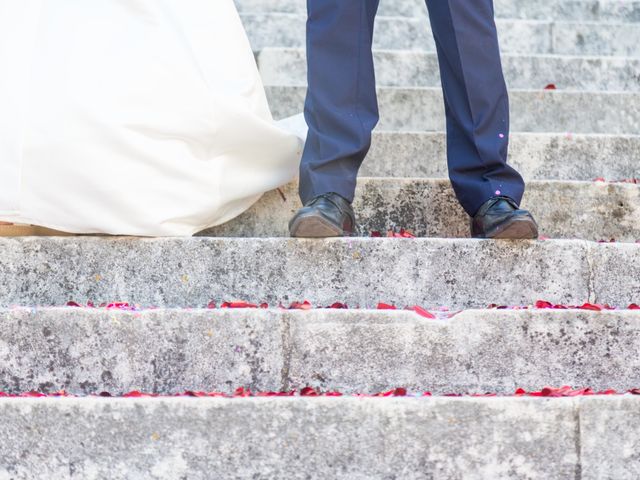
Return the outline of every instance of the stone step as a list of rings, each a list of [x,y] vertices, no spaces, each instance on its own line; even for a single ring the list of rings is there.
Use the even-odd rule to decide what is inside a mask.
[[[240,299],[277,304],[306,299],[315,305],[330,305],[339,300],[352,306],[375,307],[381,300],[401,305],[444,306],[455,308],[485,308],[488,304],[517,305],[528,304],[542,297],[554,303],[581,304],[586,301],[623,306],[640,300],[640,244],[610,243],[604,244],[573,240],[521,241],[485,241],[462,239],[349,238],[324,240],[262,239],[163,238],[159,239],[74,237],[70,238],[0,238],[0,306],[25,305],[56,306],[73,299],[79,303],[125,301],[145,306],[200,307],[211,301]]]
[[[616,91],[640,91],[640,60],[621,57],[587,57],[544,55],[503,55],[503,64],[507,83],[511,89],[527,89],[540,90],[551,84],[561,90]],[[440,87],[440,80],[437,57],[435,53],[407,51],[375,51],[376,77],[379,86],[406,87]],[[306,85],[306,64],[305,51],[301,49],[264,48],[257,58],[264,83],[271,85]]]
[[[501,41],[502,53],[523,54],[604,55],[639,57],[640,25],[629,23],[559,22],[542,20],[496,20]],[[306,16],[297,14],[273,13],[246,13],[241,16],[254,51],[259,51],[266,47],[293,47],[300,48],[305,46],[305,32]],[[376,20],[374,47],[379,49],[435,51],[435,45],[428,22],[422,18],[387,17],[381,16]]]
[[[584,22],[609,22],[632,23],[640,22],[640,3],[636,0],[546,0],[534,2],[527,0],[494,0],[495,13],[497,17],[507,19],[551,20],[563,21]],[[302,15],[306,13],[306,4],[304,0],[235,0],[240,11],[246,13],[293,13]],[[395,0],[391,2],[381,2],[378,11],[381,16],[402,16],[427,18],[427,12],[424,0]]]
[[[528,185],[522,206],[531,210],[539,224],[541,235],[551,238],[581,239],[594,241],[615,239],[619,241],[634,242],[640,239],[640,185],[593,182],[532,181]],[[460,206],[447,179],[373,178],[360,178],[354,207],[360,226],[359,235],[369,236],[372,231],[385,232],[389,229],[402,227],[421,237],[465,238],[470,236],[468,216]],[[300,206],[297,184],[292,183],[276,191],[269,192],[247,212],[232,221],[202,233],[213,237],[288,237],[288,222]]]
[[[322,478],[343,479],[393,478],[414,479],[455,479],[520,478],[553,480],[614,478],[618,480],[635,479],[640,468],[636,446],[639,441],[640,411],[637,396],[552,399],[526,398],[242,398],[233,400],[217,398],[110,398],[0,399],[1,432],[0,447],[0,475],[9,478],[63,478],[154,479],[269,478],[308,479]]]
[[[325,309],[302,311],[271,309],[161,310],[129,311],[75,308],[20,309],[0,310],[0,391],[8,393],[37,392],[52,393],[62,390],[78,395],[94,395],[104,391],[120,394],[135,390],[166,395],[189,391],[215,391],[230,394],[239,386],[256,391],[287,391],[311,386],[324,391],[370,394],[403,387],[412,392],[512,394],[518,387],[532,392],[550,384],[602,390],[613,388],[622,392],[640,386],[640,358],[630,354],[640,342],[640,311],[628,310],[594,312],[583,310],[470,310],[432,320],[410,311]]]
[[[640,93],[569,92],[565,91],[550,91],[542,90],[512,90],[510,94],[512,131],[579,133],[607,133],[636,135],[640,130]],[[444,131],[444,106],[441,90],[437,88],[407,88],[383,87],[378,89],[381,118],[378,129],[384,131]],[[270,86],[266,88],[272,110],[275,118],[283,118],[301,113],[303,108],[306,86]]]
[[[628,180],[640,177],[640,136],[581,134],[513,133],[510,137],[510,163],[516,167],[527,180],[542,179],[591,181],[598,178],[604,178],[610,180]],[[442,178],[448,175],[446,165],[446,138],[443,132],[425,132],[421,133],[403,132],[385,132],[379,131],[374,133],[372,147],[361,169],[361,175],[372,177],[423,177]]]

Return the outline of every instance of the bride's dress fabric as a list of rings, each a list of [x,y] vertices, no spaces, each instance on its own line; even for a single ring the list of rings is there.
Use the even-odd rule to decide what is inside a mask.
[[[248,40],[232,0],[0,0],[0,221],[39,225],[68,232],[158,236],[189,235],[232,219],[250,207],[265,192],[290,181],[296,174],[303,145],[299,136],[273,122]]]

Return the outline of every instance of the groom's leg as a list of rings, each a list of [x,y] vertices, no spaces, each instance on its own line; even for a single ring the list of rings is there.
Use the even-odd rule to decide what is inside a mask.
[[[308,88],[305,106],[305,117],[309,127],[309,132],[300,168],[300,197],[305,204],[318,195],[334,192],[338,194],[349,202],[353,200],[358,170],[370,147],[372,131],[378,120],[373,59],[371,50],[374,21],[379,0],[307,0],[308,15],[307,30]]]
[[[502,70],[492,0],[427,0],[432,28],[436,42],[439,59],[445,102],[448,139],[448,160],[450,177],[456,194],[464,209],[473,217],[491,197],[502,196],[510,197],[519,205],[524,191],[523,178],[507,164],[509,129],[509,101]]]

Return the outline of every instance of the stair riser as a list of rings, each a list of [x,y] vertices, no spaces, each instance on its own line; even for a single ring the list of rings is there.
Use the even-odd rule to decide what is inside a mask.
[[[81,395],[107,392],[119,394],[134,390],[168,395],[188,391],[214,391],[230,393],[240,386],[256,391],[285,391],[311,386],[326,391],[349,393],[376,393],[402,386],[415,393],[487,393],[512,394],[518,387],[536,391],[547,385],[565,385],[624,391],[640,386],[640,360],[628,355],[640,341],[640,312],[532,311],[465,311],[448,320],[428,320],[411,312],[314,310],[310,312],[250,310],[143,311],[137,312],[74,309],[6,310],[0,313],[1,354],[0,392],[20,393],[33,390],[50,393],[62,390]]]
[[[149,306],[204,306],[211,300],[244,299],[277,303],[306,299],[316,305],[328,305],[341,300],[353,306],[375,307],[379,301],[395,302],[400,305],[447,306],[454,308],[484,307],[491,303],[510,305],[528,304],[541,297],[557,303],[579,304],[588,300],[621,306],[640,299],[640,246],[635,244],[598,244],[575,241],[520,242],[435,239],[340,239],[324,241],[283,239],[100,239],[86,238],[64,239],[0,239],[3,255],[0,261],[0,298],[3,306],[20,305],[64,305],[68,300],[104,302],[122,300]]]
[[[561,134],[523,134],[515,133],[510,136],[509,162],[528,180],[542,180],[547,179],[592,181],[597,178],[605,178],[609,180],[618,180],[640,178],[640,136],[613,136]],[[372,148],[360,171],[361,176],[376,177],[420,177],[443,178],[448,176],[446,165],[446,141],[444,133],[406,133],[378,132],[374,134]]]
[[[607,55],[639,57],[640,52],[637,46],[640,41],[640,26],[635,24],[559,23],[544,21],[496,20],[503,53],[520,54]],[[259,51],[266,47],[304,47],[306,16],[293,14],[243,14],[242,19],[254,51]],[[420,18],[379,17],[376,22],[375,31],[374,48],[396,50],[419,50],[435,52],[435,45],[427,19]]]
[[[550,238],[576,238],[595,241],[614,239],[627,242],[640,241],[640,186],[632,184],[608,184],[597,182],[584,183],[570,182],[565,183],[542,181],[529,183],[523,207],[531,210],[540,226],[541,234]],[[360,178],[354,206],[360,227],[359,232],[360,236],[368,236],[374,231],[385,233],[389,229],[405,228],[418,236],[456,238],[470,237],[469,217],[460,206],[448,180],[371,179]],[[290,184],[277,191],[269,192],[247,212],[230,222],[202,233],[202,235],[221,237],[289,237],[288,222],[300,207],[297,184]]]
[[[640,131],[640,94],[636,93],[609,94],[588,92],[520,91],[510,91],[511,115],[511,128],[513,132],[608,133],[636,135]],[[381,118],[378,129],[382,131],[443,131],[445,127],[444,114],[444,102],[439,88],[379,88],[378,93]],[[276,118],[283,118],[298,114],[303,110],[304,100],[306,91],[306,87],[270,86],[267,91],[273,113]]]
[[[576,22],[595,22],[599,21],[628,23],[635,22],[640,22],[640,2],[630,0],[612,1],[557,0],[541,2],[533,2],[526,0],[494,0],[495,13],[498,18],[569,21]],[[256,12],[272,12],[306,14],[306,3],[302,0],[236,0],[239,10],[247,13]],[[403,16],[424,18],[427,14],[424,0],[396,0],[392,2],[380,2],[378,13],[382,16]]]
[[[559,89],[567,90],[608,91],[640,91],[640,61],[616,57],[598,57],[512,56],[503,56],[503,65],[507,82],[511,89],[542,89],[552,83]],[[417,87],[440,87],[439,69],[436,55],[427,53],[378,51],[375,55],[377,84],[382,86]],[[265,84],[274,85],[306,85],[306,62],[304,49],[265,49],[259,55],[259,66]]]
[[[532,479],[601,478],[632,479],[640,466],[635,450],[640,423],[637,398],[544,399],[241,399],[102,399],[0,400],[3,436],[0,442],[0,474],[13,478],[107,478],[115,480],[135,478],[175,479],[246,478],[262,479],[273,478],[301,479],[316,478],[355,479],[400,477],[410,479],[438,478],[443,479],[528,478]]]

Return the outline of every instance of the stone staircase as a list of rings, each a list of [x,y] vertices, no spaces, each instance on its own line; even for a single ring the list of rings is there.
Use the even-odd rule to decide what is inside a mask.
[[[453,393],[512,395],[518,387],[532,392],[548,385],[627,390],[640,387],[640,311],[625,308],[640,299],[640,185],[622,180],[640,177],[640,1],[629,0],[495,0],[512,106],[511,158],[529,181],[525,202],[540,221],[544,240],[529,242],[468,240],[467,222],[446,181],[442,99],[425,6],[417,0],[381,1],[376,50],[382,119],[360,183],[356,206],[362,222],[361,237],[320,241],[286,238],[286,221],[299,205],[294,184],[268,194],[241,218],[194,239],[70,238],[0,239],[0,390],[10,394],[67,391],[78,398],[0,398],[0,479],[207,479],[211,478],[472,479],[636,479],[640,477],[640,398],[631,395],[564,398],[440,396]],[[301,112],[304,92],[304,2],[300,0],[236,0],[255,49],[276,119]],[[312,388],[345,393],[343,397],[175,398],[169,396],[187,391],[233,393],[238,386],[267,393]],[[617,310],[494,309],[488,305],[529,306],[539,299],[565,305],[610,304]],[[271,309],[212,309],[210,303],[236,299],[269,303]],[[304,300],[321,307],[344,301],[351,309],[285,310],[276,307]],[[79,304],[125,301],[148,309],[64,307],[71,299]],[[371,231],[409,228],[418,239],[370,238]],[[405,310],[376,310],[378,302],[426,308],[436,319]],[[357,396],[395,389],[404,386],[412,396],[402,398],[373,398]],[[161,397],[115,398],[134,389]],[[90,396],[105,391],[114,397]]]

